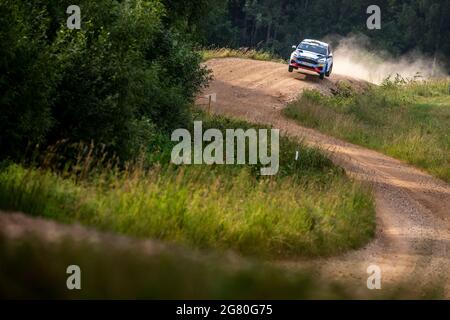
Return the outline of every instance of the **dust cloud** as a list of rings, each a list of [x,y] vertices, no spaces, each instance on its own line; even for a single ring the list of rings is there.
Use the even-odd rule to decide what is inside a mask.
[[[443,77],[447,76],[445,69],[439,61],[439,60],[432,57],[426,57],[416,52],[411,53],[397,58],[388,52],[384,51],[373,52],[367,49],[369,40],[363,36],[350,36],[339,40],[337,45],[334,50],[334,61],[333,72],[339,74],[362,79],[377,84],[379,84],[389,76],[396,76],[397,74],[404,78],[413,79],[427,79],[431,77]]]

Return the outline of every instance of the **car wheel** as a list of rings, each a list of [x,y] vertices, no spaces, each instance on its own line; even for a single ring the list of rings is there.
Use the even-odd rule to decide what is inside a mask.
[[[325,75],[328,77],[331,75],[333,67],[333,66],[332,64],[329,70]]]
[[[321,73],[319,76],[319,77],[322,81],[325,77],[325,73]]]
[[[291,74],[292,73],[294,68],[291,66],[289,66],[288,70]]]

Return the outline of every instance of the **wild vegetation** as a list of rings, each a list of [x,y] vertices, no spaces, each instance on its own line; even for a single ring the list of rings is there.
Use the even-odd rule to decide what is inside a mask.
[[[3,44],[0,48],[0,111],[0,150],[1,158],[21,159],[29,146],[33,148],[37,144],[44,148],[64,139],[76,142],[103,144],[110,155],[114,154],[124,160],[131,159],[139,154],[142,146],[154,145],[162,135],[167,135],[172,129],[189,124],[190,116],[188,111],[195,94],[207,79],[207,72],[200,67],[201,55],[194,50],[195,44],[178,22],[165,19],[170,14],[159,0],[102,0],[98,1],[82,0],[76,3],[82,8],[82,26],[80,30],[69,30],[66,26],[66,9],[72,2],[66,1],[39,0],[34,2],[2,0],[0,4],[0,38]]]
[[[449,80],[412,81],[398,78],[388,79],[380,86],[373,86],[368,91],[357,92],[348,85],[341,83],[340,90],[333,96],[325,96],[316,91],[305,91],[299,99],[288,106],[285,112],[287,116],[297,120],[303,125],[315,128],[327,133],[354,143],[372,148],[425,169],[434,175],[450,183],[450,84]]]
[[[335,253],[358,247],[367,242],[374,233],[374,210],[370,190],[363,188],[349,179],[316,149],[312,149],[282,137],[280,144],[280,174],[272,178],[259,176],[258,166],[194,166],[181,168],[163,164],[145,168],[145,162],[132,163],[124,169],[109,165],[99,164],[89,150],[77,165],[69,166],[64,162],[65,168],[58,173],[43,166],[25,167],[16,164],[8,165],[0,171],[0,209],[16,210],[69,223],[77,221],[100,229],[139,237],[160,239],[197,248],[231,249],[244,254],[270,258],[304,255],[323,255]],[[222,128],[246,128],[248,124],[217,117],[207,118],[204,127]],[[296,150],[300,155],[299,160],[295,161]],[[52,162],[46,159],[47,166]]]

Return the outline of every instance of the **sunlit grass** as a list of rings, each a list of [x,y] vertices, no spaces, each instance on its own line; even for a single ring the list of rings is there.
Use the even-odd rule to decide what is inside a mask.
[[[373,87],[364,92],[355,92],[345,85],[341,85],[340,89],[335,96],[324,96],[316,91],[305,91],[302,97],[297,101],[288,106],[284,114],[297,120],[302,124],[312,127],[345,140],[381,151],[387,154],[427,170],[432,174],[450,183],[450,82],[446,80],[420,81],[404,81],[387,81],[380,87]]]
[[[244,254],[270,258],[303,255],[324,255],[337,253],[364,245],[373,235],[375,227],[373,201],[370,190],[350,180],[318,151],[282,137],[280,155],[280,175],[268,178],[259,176],[257,168],[250,166],[152,166],[148,168],[138,163],[121,170],[114,168],[100,169],[95,167],[86,170],[77,166],[58,173],[48,169],[9,165],[0,172],[0,207],[4,209],[17,210],[69,223],[78,221],[84,224],[118,233],[145,238],[154,238],[198,248],[231,249]],[[219,117],[213,117],[205,121],[205,127],[228,128],[250,126]],[[300,151],[300,160],[294,160],[296,151]]]

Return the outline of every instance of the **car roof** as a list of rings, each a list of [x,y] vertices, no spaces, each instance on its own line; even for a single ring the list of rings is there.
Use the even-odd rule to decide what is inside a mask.
[[[324,47],[328,47],[329,45],[327,43],[317,40],[309,39],[305,39],[300,43],[313,44],[311,45],[316,45]]]

